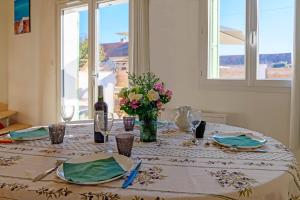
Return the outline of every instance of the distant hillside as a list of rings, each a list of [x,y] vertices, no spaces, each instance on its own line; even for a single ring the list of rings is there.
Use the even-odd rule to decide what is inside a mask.
[[[259,60],[261,64],[269,64],[282,62],[286,62],[289,64],[291,64],[292,57],[291,53],[283,53],[279,54],[262,54],[259,56]],[[220,56],[220,64],[221,66],[234,65],[243,65],[244,63],[244,56],[240,55],[231,55],[229,56]]]

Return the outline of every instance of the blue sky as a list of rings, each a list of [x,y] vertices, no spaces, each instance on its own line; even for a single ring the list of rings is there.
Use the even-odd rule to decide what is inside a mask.
[[[113,5],[115,6],[110,6],[102,8],[99,9],[99,18],[100,34],[99,32],[100,43],[109,43],[116,42],[120,41],[121,37],[115,33],[122,32],[128,32],[129,20],[129,9],[128,4],[122,3],[124,4]],[[85,12],[81,12],[80,19],[80,32],[80,36],[84,38],[87,34],[88,26],[88,15],[87,11],[83,11]]]
[[[259,15],[260,27],[259,36],[261,39],[259,45],[259,52],[264,54],[273,53],[286,53],[292,51],[293,35],[294,0],[259,0]],[[120,4],[117,5],[101,8],[99,13],[101,26],[99,35],[101,43],[119,42],[121,37],[116,34],[118,32],[128,32],[128,4]],[[245,4],[246,0],[221,0],[221,9],[220,13],[221,21],[221,26],[224,26],[232,28],[245,32],[245,15],[246,11]],[[240,45],[221,45],[220,50],[220,55],[239,55],[244,54],[244,46]],[[82,12],[80,18],[81,22],[80,33],[81,37],[85,37],[87,34],[88,26],[88,19],[87,12]]]
[[[294,23],[293,19],[294,15],[294,0],[259,0],[259,38],[260,36],[259,51],[261,53],[284,53],[291,52],[292,48],[293,40],[293,29]],[[245,18],[246,0],[221,0],[221,11],[220,15],[221,21],[221,25],[224,26],[237,29],[241,31],[245,32]],[[220,49],[220,54],[244,54],[244,47],[236,45],[223,45]]]

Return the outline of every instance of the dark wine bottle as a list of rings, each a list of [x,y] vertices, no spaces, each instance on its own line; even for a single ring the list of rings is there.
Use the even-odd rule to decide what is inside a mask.
[[[95,111],[94,120],[94,139],[95,143],[104,143],[105,139],[105,134],[101,132],[107,127],[107,115],[108,107],[106,103],[104,102],[103,93],[103,86],[99,85],[98,88],[98,100],[95,104],[94,107]]]

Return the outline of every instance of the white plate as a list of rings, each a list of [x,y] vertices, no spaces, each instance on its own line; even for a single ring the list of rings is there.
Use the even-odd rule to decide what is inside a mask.
[[[124,174],[121,175],[104,181],[94,182],[84,182],[80,183],[76,182],[77,183],[68,180],[64,177],[63,166],[64,165],[59,166],[57,170],[57,176],[61,179],[67,182],[80,185],[93,185],[100,184],[113,181],[118,179],[124,176],[126,173],[127,172],[131,170],[134,164],[134,161],[131,159],[125,156],[117,154],[98,153],[96,154],[85,156],[83,156],[71,159],[66,162],[71,163],[82,163],[89,162],[102,159],[106,159],[112,156],[114,157],[114,158],[123,169],[125,171]]]
[[[262,138],[251,133],[246,133],[238,132],[234,133],[217,133],[213,135],[212,140],[218,144],[222,146],[229,147],[233,147],[230,145],[221,143],[214,138],[218,138],[232,137],[236,136],[245,135],[249,137],[253,140],[260,142],[260,144],[255,146],[235,146],[236,148],[243,149],[253,149],[262,147],[267,141],[266,139]]]

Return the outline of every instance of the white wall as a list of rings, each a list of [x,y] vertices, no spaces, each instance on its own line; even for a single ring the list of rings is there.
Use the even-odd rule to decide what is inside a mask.
[[[51,0],[31,0],[31,33],[16,35],[15,36],[13,26],[14,16],[13,1],[9,1],[9,22],[8,49],[8,78],[9,82],[8,87],[8,96],[9,108],[19,112],[18,117],[19,121],[35,125],[50,121],[54,121],[55,115],[55,90],[56,86],[54,58],[55,52],[55,1]]]
[[[287,144],[289,132],[289,117],[290,93],[274,93],[252,92],[232,90],[209,90],[199,89],[199,68],[201,64],[200,57],[201,51],[206,51],[206,48],[200,46],[200,25],[201,21],[199,15],[205,7],[202,5],[205,0],[150,0],[150,38],[151,60],[151,70],[157,74],[170,87],[174,90],[175,96],[170,106],[175,107],[181,105],[188,105],[205,110],[228,113],[228,123],[234,125],[256,130],[276,138]]]
[[[289,115],[290,93],[270,93],[238,91],[207,90],[199,89],[199,82],[200,52],[206,50],[200,47],[199,29],[200,22],[201,3],[205,0],[150,0],[150,7],[151,70],[159,75],[176,93],[170,107],[188,104],[204,110],[229,113],[228,123],[263,132],[276,138],[287,144],[289,131]],[[20,111],[19,120],[36,125],[55,121],[56,84],[55,47],[56,42],[55,35],[55,0],[32,0],[31,14],[32,20],[32,33],[14,36],[13,29],[13,1],[11,1],[9,12],[9,55],[8,59],[9,75],[9,89],[8,96],[10,108]]]
[[[8,97],[8,92],[7,94],[8,88],[7,79],[8,71],[7,73],[8,67],[8,49],[7,51],[8,45],[7,39],[8,37],[8,33],[7,29],[8,25],[8,1],[4,0],[6,1],[0,1],[0,102],[5,103],[7,103]]]

